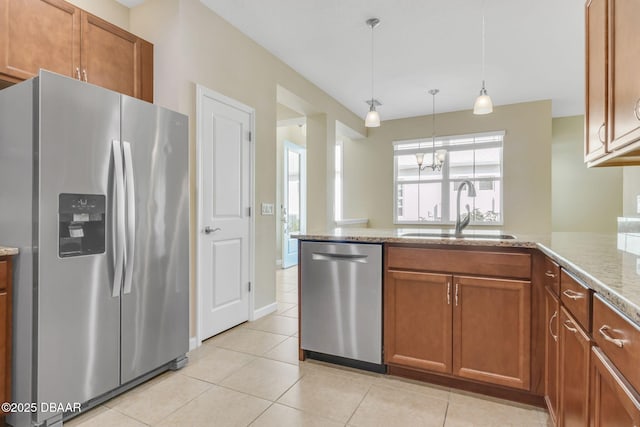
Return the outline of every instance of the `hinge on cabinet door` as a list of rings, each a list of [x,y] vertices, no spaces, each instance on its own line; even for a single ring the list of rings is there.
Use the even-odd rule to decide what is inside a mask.
[[[247,210],[247,214],[250,218],[251,216],[251,207],[248,207]]]
[[[252,142],[252,133],[253,132],[249,131],[248,136],[249,142]]]
[[[251,292],[251,282],[248,282],[248,291]]]

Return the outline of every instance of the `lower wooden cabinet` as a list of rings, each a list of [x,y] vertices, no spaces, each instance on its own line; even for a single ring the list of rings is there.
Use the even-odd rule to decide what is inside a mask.
[[[452,348],[451,275],[392,271],[387,276],[385,302],[385,362],[415,368],[443,373],[452,373]]]
[[[530,388],[530,349],[531,285],[530,281],[520,281],[501,279],[454,276],[453,305],[453,374],[457,376],[526,390]]]
[[[558,298],[550,288],[546,288],[545,297],[545,309],[544,313],[546,325],[547,325],[545,339],[545,400],[553,425],[557,425],[559,406],[559,373],[558,369],[559,357],[559,348],[560,302]]]
[[[442,373],[484,382],[528,390],[530,386],[530,326],[531,308],[530,281],[524,281],[390,270],[387,274],[385,286],[385,363],[427,371]]]
[[[618,371],[600,348],[594,346],[591,353],[592,373],[591,403],[590,407],[591,427],[630,427],[640,425],[640,396]]]
[[[560,375],[560,420],[559,425],[565,427],[583,427],[588,425],[589,417],[589,384],[591,341],[587,333],[565,308],[561,306],[560,313],[560,326],[559,330],[560,350],[560,361],[559,365]]]

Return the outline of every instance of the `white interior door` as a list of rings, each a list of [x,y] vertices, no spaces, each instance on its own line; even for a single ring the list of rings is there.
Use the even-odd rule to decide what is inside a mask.
[[[281,216],[283,225],[282,252],[283,268],[287,268],[298,264],[298,243],[297,239],[292,239],[291,235],[300,234],[306,232],[306,149],[290,142],[285,141],[284,148],[284,157],[283,184],[284,182],[282,211]]]
[[[251,134],[253,119],[253,110],[235,101],[198,86],[199,191],[198,240],[199,338],[203,340],[249,319],[250,266],[250,248]]]

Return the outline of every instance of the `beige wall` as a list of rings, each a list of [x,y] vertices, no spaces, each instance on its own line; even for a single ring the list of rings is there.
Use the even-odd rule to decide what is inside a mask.
[[[318,151],[328,150],[327,140],[335,139],[335,119],[364,134],[362,120],[207,8],[199,0],[153,0],[130,10],[130,31],[154,43],[155,89],[156,103],[190,115],[191,189],[192,253],[195,253],[194,225],[196,217],[195,139],[195,86],[199,83],[256,109],[256,133],[255,208],[262,203],[276,203],[276,155],[277,85],[282,86],[302,99],[327,118],[322,121],[315,120],[317,134],[312,138],[307,137],[309,151],[312,145],[319,145]],[[255,309],[275,303],[275,263],[274,244],[276,240],[275,216],[255,216]],[[317,210],[309,211],[309,222],[319,223],[325,220],[330,198],[317,194]],[[308,169],[309,180],[315,183],[326,182],[329,177],[327,173],[327,161],[320,158],[316,167]],[[192,264],[192,335],[194,330],[195,266]]]
[[[638,198],[640,195],[640,166],[623,167],[623,216],[628,217],[640,217],[640,213],[638,213]]]
[[[504,149],[504,229],[516,233],[542,233],[551,231],[551,101],[539,101],[496,107],[492,115],[475,117],[470,110],[439,114],[436,118],[437,135],[463,134],[505,129]],[[381,127],[370,130],[368,139],[355,140],[345,144],[344,165],[344,218],[369,218],[371,227],[393,227],[393,152],[392,141],[424,137],[431,135],[431,115],[412,118],[384,121]]]
[[[584,153],[584,116],[578,116],[553,119],[552,172],[552,215],[553,231],[576,231],[613,232],[617,230],[616,218],[622,214],[623,173],[621,167],[587,168],[583,161]]]
[[[116,25],[121,28],[129,31],[129,9],[121,4],[113,0],[66,0],[69,2],[80,8],[85,10],[90,13]]]

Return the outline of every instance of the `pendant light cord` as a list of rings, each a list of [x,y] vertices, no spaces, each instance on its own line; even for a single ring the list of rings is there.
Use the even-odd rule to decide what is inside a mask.
[[[374,32],[375,24],[372,24],[371,27],[371,92],[372,96],[371,99],[372,105],[371,103],[372,108],[375,108],[374,101]]]
[[[485,1],[483,1],[482,4],[482,39],[481,37],[482,43],[482,50],[481,48],[482,56],[482,87],[484,90],[485,84]]]

